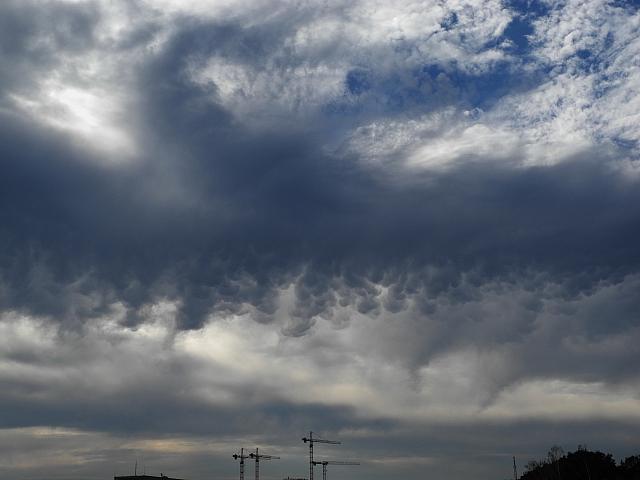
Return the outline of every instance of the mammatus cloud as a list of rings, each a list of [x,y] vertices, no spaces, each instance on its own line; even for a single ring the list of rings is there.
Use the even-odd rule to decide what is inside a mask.
[[[528,7],[500,1],[302,3],[173,1],[156,2],[5,2],[0,9],[0,165],[0,365],[3,443],[10,445],[0,467],[10,479],[54,469],[91,476],[142,453],[179,476],[232,475],[234,464],[224,464],[236,444],[269,446],[283,457],[282,475],[304,470],[299,435],[311,428],[346,439],[340,458],[377,456],[356,475],[382,478],[445,471],[462,449],[478,461],[460,464],[452,475],[463,478],[472,470],[502,476],[513,454],[536,457],[553,443],[583,444],[633,454],[629,433],[638,424],[638,354],[639,220],[637,98],[638,10],[619,2],[528,2]],[[59,440],[68,454],[60,456],[50,444]],[[39,452],[37,461],[20,451]]]

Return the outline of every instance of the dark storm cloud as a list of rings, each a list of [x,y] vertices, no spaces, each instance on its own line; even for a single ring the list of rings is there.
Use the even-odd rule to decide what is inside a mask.
[[[185,153],[172,161],[110,168],[86,161],[83,154],[52,135],[5,122],[2,158],[4,306],[65,318],[68,308],[81,308],[70,296],[98,294],[97,306],[120,298],[135,308],[161,294],[185,299],[185,326],[198,326],[203,314],[216,305],[230,308],[247,301],[266,313],[274,312],[274,290],[298,278],[299,317],[312,317],[343,301],[365,314],[381,307],[374,283],[393,287],[386,303],[392,311],[401,307],[406,296],[419,296],[427,313],[434,307],[428,302],[444,293],[462,303],[475,287],[496,278],[515,279],[530,270],[543,272],[566,287],[561,294],[571,297],[587,291],[602,281],[618,282],[637,269],[638,252],[633,239],[638,233],[638,188],[611,169],[608,161],[580,159],[557,166],[519,169],[490,164],[430,175],[401,185],[386,184],[372,173],[338,158],[317,154],[318,146],[297,136],[264,137],[232,127],[218,107],[192,114],[186,105],[195,93],[188,91],[150,117],[180,129],[192,124],[191,133],[165,140],[182,143]],[[195,202],[156,202],[149,193],[167,178],[188,185]],[[456,287],[464,271],[470,273],[469,291]]]
[[[202,61],[214,54],[244,55],[243,62],[257,61],[277,33],[233,25],[187,24],[156,57],[140,67],[138,97],[134,117],[148,145],[148,157],[141,163],[110,168],[86,158],[90,155],[50,132],[7,114],[3,120],[2,161],[3,300],[5,308],[18,308],[64,320],[98,313],[107,304],[119,299],[134,309],[163,295],[183,301],[182,327],[197,327],[211,308],[236,309],[245,301],[267,314],[274,312],[276,290],[295,281],[298,304],[293,313],[308,326],[308,319],[341,304],[350,304],[363,314],[402,309],[407,298],[417,298],[425,314],[432,314],[438,295],[464,303],[475,287],[496,279],[517,279],[531,270],[562,284],[567,298],[582,294],[601,282],[620,282],[626,274],[637,272],[639,253],[634,240],[639,231],[638,188],[614,169],[616,152],[598,151],[555,166],[520,169],[487,160],[441,173],[417,173],[405,181],[389,182],[378,172],[348,158],[323,153],[321,136],[305,128],[263,134],[242,126],[225,109],[210,100],[216,86],[198,87],[186,75],[187,62]],[[374,284],[393,287],[383,305]],[[457,288],[463,273],[470,274],[470,289]],[[163,196],[166,186],[178,189],[177,199]],[[166,154],[163,145],[170,145],[174,153]]]
[[[152,385],[136,384],[125,389],[96,396],[97,391],[68,391],[65,395],[41,384],[33,385],[28,382],[11,382],[3,379],[4,391],[0,403],[4,412],[1,428],[8,428],[50,425],[87,431],[99,431],[136,436],[151,435],[165,436],[170,435],[250,435],[255,432],[270,432],[270,436],[289,433],[297,428],[301,432],[308,428],[308,418],[321,418],[324,428],[337,429],[347,427],[357,428],[369,425],[370,420],[358,419],[353,408],[348,406],[329,406],[318,403],[297,404],[282,398],[275,398],[253,405],[245,400],[266,392],[245,388],[232,392],[240,398],[245,399],[243,403],[231,405],[214,405],[183,395],[184,390],[173,390],[186,386],[173,383],[166,377]],[[376,424],[390,423],[389,419],[370,422]],[[190,390],[196,386],[189,385]]]
[[[276,124],[266,132],[246,126],[216,99],[220,86],[193,83],[188,70],[216,55],[260,68],[283,46],[286,30],[312,11],[302,10],[293,15],[281,14],[256,27],[230,21],[208,23],[182,18],[167,43],[135,64],[129,124],[145,152],[135,162],[110,165],[61,134],[4,110],[0,142],[1,298],[3,310],[16,309],[78,327],[88,319],[105,313],[114,302],[122,302],[129,310],[131,324],[140,321],[138,310],[147,303],[166,297],[181,302],[180,329],[199,328],[210,311],[242,311],[248,303],[258,309],[260,321],[268,321],[278,307],[278,290],[293,284],[296,301],[287,335],[304,335],[320,315],[341,323],[332,313],[343,306],[369,316],[412,311],[420,322],[439,324],[438,335],[423,335],[407,362],[412,368],[426,364],[433,355],[455,345],[520,342],[544,321],[561,323],[562,328],[521,351],[520,362],[515,361],[507,379],[549,374],[565,367],[567,374],[596,379],[626,371],[630,353],[601,352],[602,368],[581,367],[583,357],[563,355],[562,342],[578,333],[591,340],[637,327],[638,298],[635,292],[640,255],[635,239],[640,231],[640,194],[636,183],[615,167],[623,152],[599,147],[556,165],[524,168],[484,157],[441,172],[388,172],[360,161],[355,155],[326,153],[325,134],[336,113],[320,118],[319,126]],[[21,4],[4,4],[3,62],[12,63],[28,81],[59,61],[52,52],[72,53],[93,47],[98,10],[90,6],[53,8],[50,15],[26,15]],[[517,320],[490,323],[486,301],[503,282],[524,290]],[[390,83],[372,69],[354,66],[345,77],[345,89],[357,97],[380,92],[390,96],[404,84]],[[445,106],[462,96],[465,104],[479,87],[463,89],[447,66],[424,66],[425,81],[452,79],[449,97],[436,89],[417,105]],[[3,75],[2,90],[16,89],[17,76]],[[123,49],[150,34],[148,23]],[[302,60],[277,57],[284,69]],[[535,361],[543,344],[547,360]],[[591,294],[607,286],[612,289],[592,298]],[[477,84],[492,83],[480,75]]]
[[[553,442],[571,448],[579,443],[630,454],[638,421],[630,412],[637,388],[640,336],[640,190],[624,145],[604,142],[546,166],[530,166],[522,153],[468,154],[441,169],[409,168],[401,149],[380,165],[339,144],[368,121],[406,121],[450,107],[479,123],[503,97],[536,89],[549,80],[549,64],[532,60],[543,39],[531,37],[547,10],[533,2],[534,12],[519,11],[503,32],[472,46],[463,13],[446,13],[433,37],[445,53],[410,62],[417,49],[410,38],[394,39],[390,48],[376,35],[354,46],[342,31],[315,49],[291,41],[293,31],[317,19],[340,17],[348,7],[257,8],[249,13],[206,20],[181,15],[165,16],[137,1],[119,5],[133,22],[120,37],[102,30],[109,9],[98,2],[9,2],[0,4],[0,311],[1,347],[0,444],[5,452],[10,429],[48,425],[119,438],[249,438],[306,452],[298,437],[311,428],[345,441],[339,457],[371,460],[364,472],[372,478],[410,477],[427,464],[432,476],[468,477],[471,472],[495,476],[514,453],[527,459],[542,456]],[[119,126],[135,140],[135,155],[97,148],[102,130],[87,142],[37,119],[41,111],[26,112],[17,103],[46,96],[46,79],[84,88],[97,81],[100,93],[121,88],[127,108]],[[195,78],[215,58],[247,69],[249,77],[273,70],[286,80],[273,86],[278,99],[245,113],[225,97],[222,80]],[[307,113],[303,92],[287,100],[287,72],[341,63],[345,61],[342,89]],[[255,331],[236,319],[224,326],[232,339],[200,336],[210,313],[250,313]],[[530,383],[548,388],[549,418],[510,403]],[[553,381],[576,389],[576,418],[562,418]],[[167,299],[178,304],[177,325],[157,323],[148,305]],[[506,40],[513,43],[484,64],[464,56]],[[257,328],[279,328],[278,345],[255,353],[265,331]],[[105,63],[109,78],[88,75],[84,53]],[[42,444],[27,433],[24,451],[41,451]],[[126,446],[104,452],[110,462],[121,460]],[[233,345],[237,330],[257,341]],[[443,405],[461,416],[438,419]],[[1,467],[15,478],[24,478],[24,469]],[[583,66],[615,50],[606,45]],[[275,111],[281,97],[297,106]],[[198,471],[211,473],[202,451]],[[248,104],[262,100],[242,91]],[[431,134],[435,150],[441,127]],[[245,121],[253,114],[269,123]],[[592,414],[600,404],[612,411]],[[237,358],[223,349],[240,349]],[[583,382],[596,392],[581,392]]]

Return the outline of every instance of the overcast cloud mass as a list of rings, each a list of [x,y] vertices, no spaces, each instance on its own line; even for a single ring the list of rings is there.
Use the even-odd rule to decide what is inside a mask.
[[[299,439],[310,430],[343,441],[342,447],[317,447],[317,457],[361,460],[361,467],[333,467],[331,479],[504,479],[511,475],[511,455],[523,465],[558,444],[570,450],[582,443],[620,457],[640,453],[640,122],[640,2],[633,0],[295,0],[2,0],[0,10],[0,476],[5,479],[103,479],[140,469],[194,480],[237,478],[237,465],[230,456],[243,446],[283,457],[262,467],[264,480],[308,475],[306,446]]]

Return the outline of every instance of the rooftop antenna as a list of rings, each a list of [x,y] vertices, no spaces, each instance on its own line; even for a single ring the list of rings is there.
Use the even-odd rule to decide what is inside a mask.
[[[514,480],[518,480],[517,468],[516,463],[516,458],[517,457],[513,456],[513,464]]]
[[[302,438],[303,443],[309,443],[310,471],[309,480],[313,480],[314,467],[313,452],[313,443],[337,444],[341,444],[341,442],[337,441],[328,440],[313,438],[313,433],[314,432],[310,431],[308,439],[307,437]]]
[[[136,459],[134,469],[134,476],[137,476],[137,466],[138,462],[136,457]]]

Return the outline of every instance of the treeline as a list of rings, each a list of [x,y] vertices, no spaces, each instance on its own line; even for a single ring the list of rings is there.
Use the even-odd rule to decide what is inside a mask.
[[[538,461],[531,461],[527,464],[526,469],[520,480],[640,480],[640,455],[629,456],[617,464],[612,455],[598,451],[591,451],[580,445],[576,451],[565,454],[560,447],[555,446],[551,448],[546,458]]]

